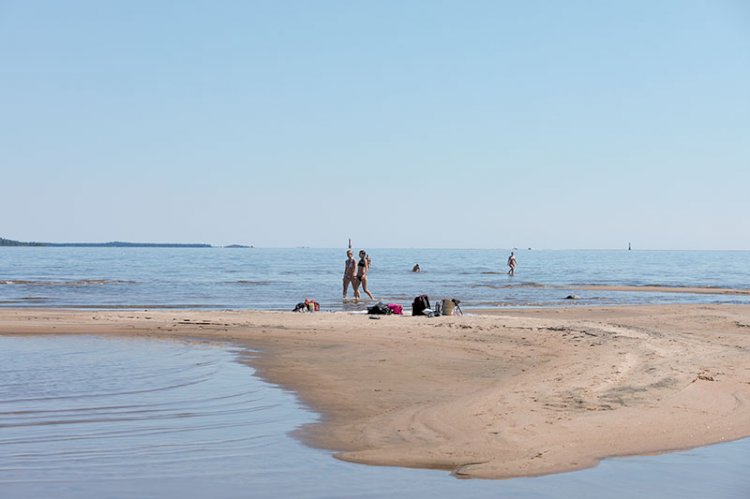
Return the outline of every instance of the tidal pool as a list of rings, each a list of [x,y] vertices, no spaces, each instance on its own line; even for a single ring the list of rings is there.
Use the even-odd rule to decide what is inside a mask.
[[[329,452],[308,447],[289,436],[289,432],[317,419],[317,415],[303,407],[293,394],[256,377],[252,368],[239,361],[248,352],[234,345],[194,341],[109,338],[90,336],[0,336],[0,498],[101,498],[396,497],[445,497],[738,498],[750,498],[750,439],[664,455],[607,459],[594,469],[546,476],[505,480],[459,480],[442,471],[359,465],[336,460]]]

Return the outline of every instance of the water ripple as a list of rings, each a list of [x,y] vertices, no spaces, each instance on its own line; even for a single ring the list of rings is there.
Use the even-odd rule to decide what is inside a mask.
[[[606,461],[596,469],[537,478],[496,481],[452,479],[446,472],[356,465],[332,459],[328,453],[307,448],[285,435],[291,430],[316,418],[300,408],[289,393],[254,378],[250,369],[235,362],[238,352],[221,347],[176,342],[87,337],[0,337],[0,426],[0,497],[42,497],[69,498],[92,497],[144,498],[267,497],[580,497],[747,497],[730,491],[750,487],[746,473],[748,441],[729,444],[707,457],[690,458],[692,451],[680,455]]]
[[[0,338],[6,357],[0,367],[0,444],[4,451],[0,456],[0,484],[62,482],[69,479],[71,470],[85,469],[90,478],[109,480],[111,472],[136,477],[154,476],[153,468],[166,476],[190,475],[205,476],[223,472],[217,464],[257,454],[278,437],[284,418],[279,416],[280,399],[263,384],[226,382],[239,379],[251,381],[247,368],[235,362],[233,353],[222,348],[170,342],[75,337],[65,339],[64,349],[48,338]]]

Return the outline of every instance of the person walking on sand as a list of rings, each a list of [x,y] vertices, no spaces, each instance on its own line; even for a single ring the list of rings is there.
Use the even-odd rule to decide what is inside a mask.
[[[507,264],[509,268],[508,275],[512,276],[515,274],[515,270],[517,263],[514,254],[513,250],[508,258]]]
[[[357,289],[357,263],[353,256],[353,251],[350,249],[346,251],[347,259],[345,262],[345,266],[343,278],[343,301],[346,302],[347,298],[348,286],[349,288],[350,283],[356,299],[358,296]]]
[[[357,264],[357,278],[354,287],[354,291],[355,299],[360,298],[359,289],[358,289],[361,284],[362,289],[369,298],[373,300],[373,296],[367,288],[367,272],[369,268],[370,261],[369,258],[364,250],[360,250],[359,253],[360,260]]]

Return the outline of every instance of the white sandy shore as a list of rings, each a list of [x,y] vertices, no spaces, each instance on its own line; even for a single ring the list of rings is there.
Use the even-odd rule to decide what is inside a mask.
[[[264,378],[296,391],[302,400],[324,415],[322,422],[303,428],[298,435],[313,445],[335,450],[339,458],[363,463],[449,469],[460,476],[496,478],[564,471],[590,466],[607,456],[662,452],[750,436],[750,306],[669,305],[661,306],[524,310],[473,316],[432,318],[388,316],[375,321],[366,316],[337,313],[304,314],[238,311],[144,311],[0,310],[0,334],[107,334],[154,337],[189,337],[242,343],[263,352],[251,361]]]

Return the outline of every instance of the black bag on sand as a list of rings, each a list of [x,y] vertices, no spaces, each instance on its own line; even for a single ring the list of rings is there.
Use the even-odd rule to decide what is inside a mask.
[[[418,295],[414,300],[412,306],[412,316],[416,316],[425,315],[424,310],[430,308],[430,304],[429,299],[427,295]]]
[[[391,310],[383,302],[379,302],[372,306],[367,308],[368,314],[373,315],[387,315],[391,313]]]

